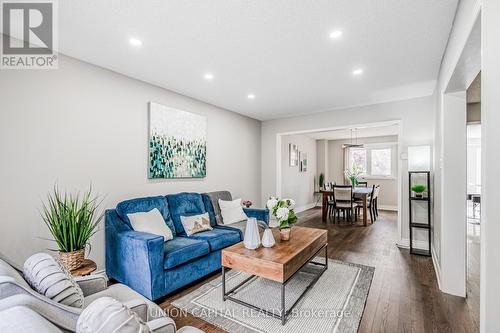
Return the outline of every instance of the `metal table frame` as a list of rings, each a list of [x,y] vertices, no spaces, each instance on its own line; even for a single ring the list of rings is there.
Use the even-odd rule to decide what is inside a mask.
[[[328,259],[327,244],[325,244],[313,255],[293,274],[285,281],[281,285],[281,307],[279,314],[266,310],[238,299],[232,296],[237,290],[252,280],[259,276],[252,275],[230,290],[226,292],[226,279],[225,275],[226,267],[222,266],[222,285],[223,301],[229,300],[276,318],[281,319],[282,325],[285,325],[287,316],[289,315],[292,310],[310,289],[311,289],[321,276],[328,268]],[[308,264],[312,264],[323,267],[290,308],[291,309],[286,310],[285,299],[285,288],[289,281]],[[323,250],[325,251],[325,263],[320,263],[312,260]]]

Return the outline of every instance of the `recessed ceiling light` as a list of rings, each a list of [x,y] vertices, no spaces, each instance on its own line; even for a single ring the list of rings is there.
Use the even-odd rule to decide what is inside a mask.
[[[247,98],[253,100],[255,99],[255,95],[253,94],[249,94],[248,93]]]
[[[205,73],[204,78],[207,80],[213,80],[214,76],[212,73]]]
[[[331,39],[336,39],[342,36],[343,32],[340,30],[335,30],[331,32],[329,36],[330,36]]]
[[[140,40],[136,38],[131,38],[130,37],[129,42],[132,46],[139,47],[143,45],[143,42]]]
[[[362,73],[363,75],[363,69],[359,68],[357,69],[356,69],[352,71],[352,75],[357,76],[361,75]]]

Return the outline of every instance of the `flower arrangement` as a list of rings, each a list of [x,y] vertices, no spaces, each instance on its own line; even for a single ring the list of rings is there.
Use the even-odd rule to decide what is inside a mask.
[[[253,204],[250,200],[246,200],[242,202],[242,205],[246,207],[246,208],[250,208]]]
[[[297,222],[297,217],[294,211],[295,205],[295,201],[292,199],[280,199],[275,197],[271,197],[267,202],[267,207],[270,211],[272,215],[276,218],[278,222],[282,240],[288,240],[290,236],[290,229],[293,224]]]
[[[360,177],[363,172],[358,168],[357,164],[353,162],[352,165],[351,170],[347,169],[344,172],[345,176],[349,179],[352,185],[353,186],[357,186]]]

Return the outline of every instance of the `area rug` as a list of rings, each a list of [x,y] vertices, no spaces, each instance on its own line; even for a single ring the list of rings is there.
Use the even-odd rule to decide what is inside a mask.
[[[173,302],[174,306],[219,327],[228,332],[235,333],[260,332],[264,333],[299,332],[327,333],[336,332],[357,332],[361,320],[374,272],[374,268],[330,259],[328,269],[299,302],[290,314],[285,325],[281,325],[281,320],[228,300],[222,301],[222,286],[220,277],[209,282],[192,292]],[[279,314],[281,284],[261,278],[256,278],[238,290],[233,296],[246,302],[275,313]],[[286,285],[285,302],[288,309],[296,301],[320,268],[314,265],[307,265]],[[232,270],[226,273],[226,291],[250,276],[246,274]],[[324,258],[317,257],[315,261],[324,262]]]

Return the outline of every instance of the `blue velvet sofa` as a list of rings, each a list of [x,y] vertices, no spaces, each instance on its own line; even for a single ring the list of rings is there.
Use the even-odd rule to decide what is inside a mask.
[[[106,271],[108,276],[130,287],[151,300],[155,300],[168,294],[221,268],[221,250],[243,240],[243,228],[230,225],[221,225],[220,210],[217,203],[218,198],[231,199],[230,193],[226,191],[203,193],[182,193],[163,196],[148,197],[129,200],[119,203],[115,209],[105,211],[105,233]],[[174,239],[164,242],[163,237],[147,233],[134,231],[126,214],[138,212],[146,212],[155,208],[160,211],[166,223],[174,233]],[[201,214],[208,212],[213,230],[199,233],[187,237],[179,217]],[[268,224],[269,218],[269,213],[267,209],[244,209],[247,216],[256,218]]]

